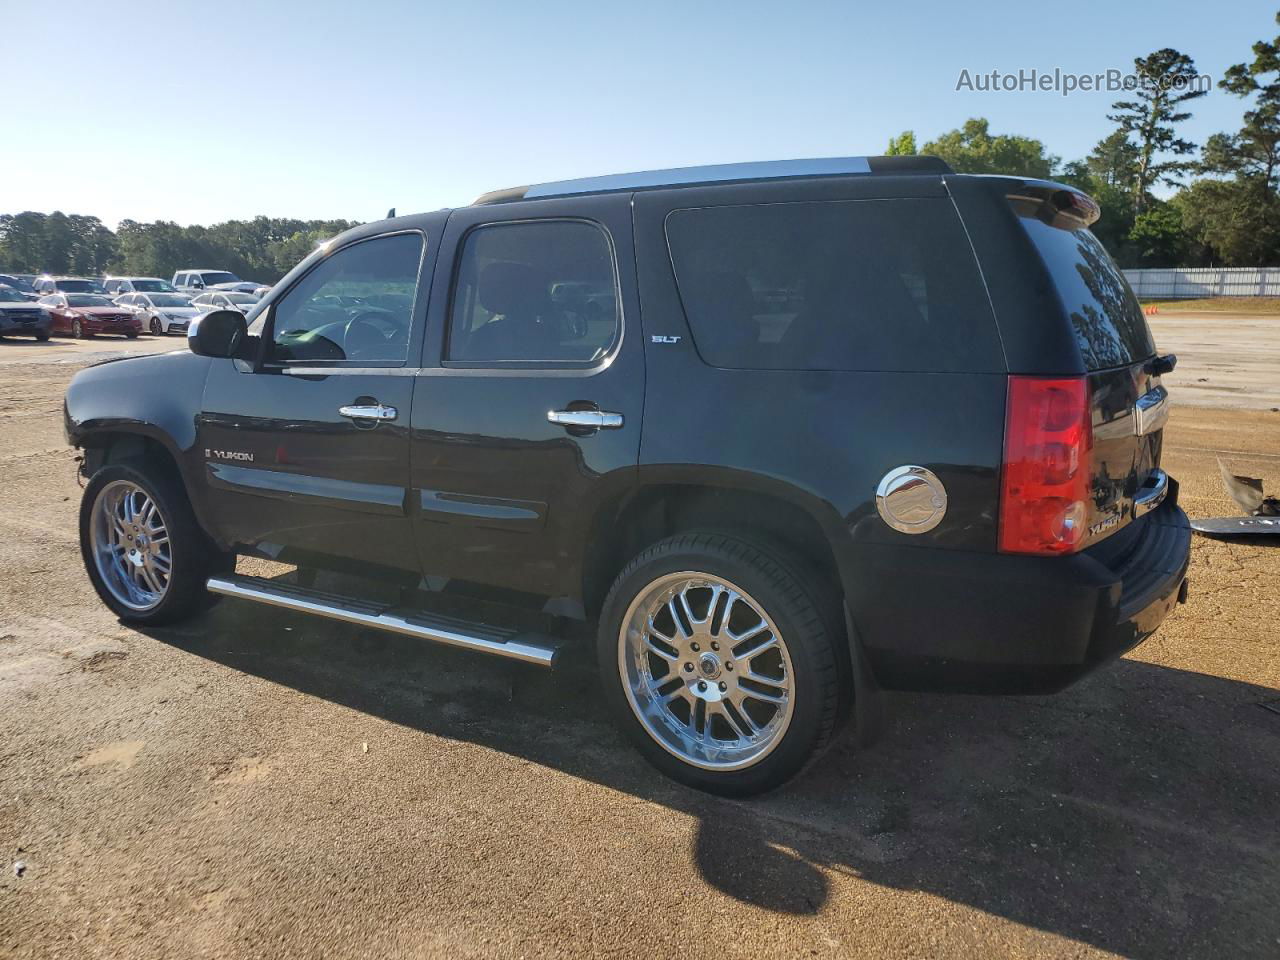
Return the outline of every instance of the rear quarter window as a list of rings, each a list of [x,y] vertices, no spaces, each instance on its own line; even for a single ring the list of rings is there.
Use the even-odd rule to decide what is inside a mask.
[[[949,200],[913,199],[899,200],[828,201],[706,207],[671,211],[666,220],[667,238],[678,287],[696,347],[707,364],[726,368],[865,371],[1004,372],[1004,362],[990,307],[968,239]]]
[[[1092,371],[1131,364],[1149,357],[1156,351],[1140,305],[1124,277],[1100,241],[1086,228],[1071,230],[1047,224],[1035,216],[1023,215],[1019,218],[1049,273],[1071,323],[1086,368]]]

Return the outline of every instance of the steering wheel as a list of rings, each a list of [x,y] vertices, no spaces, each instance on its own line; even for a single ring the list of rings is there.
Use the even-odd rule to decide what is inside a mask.
[[[352,317],[346,325],[344,339],[344,351],[347,359],[362,360],[403,360],[407,339],[407,328],[394,326],[394,320],[385,313],[365,312]]]

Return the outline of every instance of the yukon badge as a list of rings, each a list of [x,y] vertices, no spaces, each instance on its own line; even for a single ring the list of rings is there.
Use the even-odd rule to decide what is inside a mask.
[[[254,462],[254,457],[253,453],[242,451],[228,451],[206,448],[205,455],[207,459],[214,459],[235,461]]]
[[[904,465],[890,471],[881,479],[876,492],[876,506],[881,519],[894,530],[909,534],[925,533],[935,528],[944,517],[947,505],[947,494],[941,481],[933,472],[921,466]]]

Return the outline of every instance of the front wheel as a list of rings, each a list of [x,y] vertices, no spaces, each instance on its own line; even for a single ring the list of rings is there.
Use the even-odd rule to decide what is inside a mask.
[[[155,625],[178,621],[208,606],[212,599],[204,584],[210,575],[232,569],[235,556],[218,550],[197,524],[185,492],[172,472],[154,461],[110,464],[96,472],[85,488],[80,511],[80,536],[82,555],[91,582],[104,603],[124,621]]]
[[[73,320],[71,332],[74,339],[84,339],[85,337],[83,326],[79,320]]]
[[[150,321],[150,333],[154,336],[160,337],[165,332],[162,328],[161,324],[158,318],[153,316]]]
[[[850,690],[840,667],[839,637],[831,617],[822,615],[823,590],[776,549],[748,539],[712,533],[673,536],[645,550],[624,569],[615,582],[602,610],[598,648],[600,671],[615,717],[642,753],[658,770],[687,785],[723,795],[747,795],[775,788],[795,776],[830,743]]]

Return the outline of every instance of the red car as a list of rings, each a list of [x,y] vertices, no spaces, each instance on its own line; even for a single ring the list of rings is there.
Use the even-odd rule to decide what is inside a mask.
[[[94,294],[68,293],[47,295],[37,302],[46,309],[52,319],[52,331],[55,335],[67,333],[78,340],[102,334],[122,335],[132,339],[138,337],[142,330],[141,323],[137,316],[113,303],[108,297]]]

